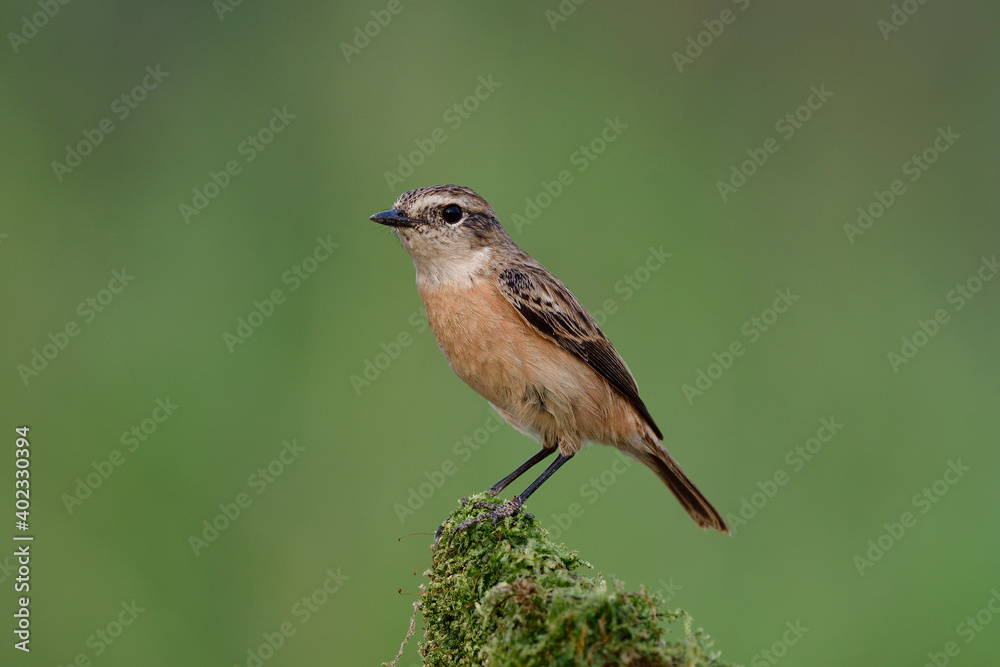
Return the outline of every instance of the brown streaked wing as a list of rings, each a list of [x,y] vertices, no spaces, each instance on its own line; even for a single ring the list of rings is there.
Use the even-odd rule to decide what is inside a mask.
[[[636,383],[625,363],[589,313],[561,282],[540,265],[519,264],[503,269],[499,274],[498,285],[502,294],[533,328],[590,366],[630,402],[661,440],[662,435],[640,397]]]

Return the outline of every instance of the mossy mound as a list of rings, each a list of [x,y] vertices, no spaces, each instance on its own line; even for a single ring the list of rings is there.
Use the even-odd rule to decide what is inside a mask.
[[[473,507],[477,501],[500,502],[485,494],[470,498],[447,519],[439,548],[434,555],[420,604],[426,630],[420,649],[426,666],[517,666],[605,665],[726,667],[710,650],[712,640],[699,629],[693,631],[690,617],[682,610],[665,610],[662,596],[649,594],[645,589],[629,593],[619,580],[583,576],[576,570],[591,566],[561,544],[556,546],[534,518],[522,513],[495,526],[487,520],[456,536],[450,548],[446,544],[455,525],[484,511]],[[675,631],[679,638],[667,639]]]

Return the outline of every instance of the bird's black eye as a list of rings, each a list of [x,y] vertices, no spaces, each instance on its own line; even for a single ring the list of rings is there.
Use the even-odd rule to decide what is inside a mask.
[[[457,205],[452,204],[444,208],[442,212],[442,216],[445,221],[452,224],[457,223],[462,217],[462,209]]]

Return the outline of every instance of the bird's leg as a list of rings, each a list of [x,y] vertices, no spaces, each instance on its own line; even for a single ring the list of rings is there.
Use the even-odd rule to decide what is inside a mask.
[[[524,473],[555,452],[557,448],[553,447],[543,446],[542,449],[526,461],[514,471],[492,486],[488,491],[490,495],[495,496],[502,492],[507,486],[518,478]]]
[[[537,464],[555,452],[557,448],[554,446],[543,446],[541,450],[535,454],[514,471],[492,486],[488,491],[490,495],[495,496],[502,492],[507,486]],[[434,547],[436,551],[440,536],[444,528],[444,524],[440,524],[435,534]],[[467,503],[467,498],[461,498],[461,505],[463,506]]]
[[[560,453],[547,469],[520,494],[516,496],[510,501],[498,506],[483,502],[477,503],[475,507],[493,507],[492,511],[485,512],[478,516],[464,521],[458,525],[450,536],[448,544],[449,549],[456,534],[463,532],[469,528],[487,519],[492,519],[494,525],[501,519],[513,516],[518,512],[526,500],[533,494],[535,490],[558,470],[572,455],[566,456]],[[442,529],[440,527],[435,537],[435,548]],[[539,452],[534,458],[540,456],[543,452]]]

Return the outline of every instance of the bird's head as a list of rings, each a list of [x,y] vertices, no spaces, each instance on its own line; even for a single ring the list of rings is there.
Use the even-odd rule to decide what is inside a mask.
[[[414,189],[401,195],[392,209],[371,216],[371,220],[394,228],[404,247],[411,256],[418,271],[449,272],[480,260],[489,255],[492,248],[510,240],[492,207],[470,188],[454,185],[437,185]]]

